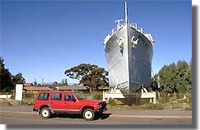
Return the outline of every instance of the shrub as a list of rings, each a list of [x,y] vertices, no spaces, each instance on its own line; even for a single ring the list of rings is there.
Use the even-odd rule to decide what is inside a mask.
[[[143,105],[150,102],[150,99],[140,99],[139,104],[142,105]]]
[[[25,99],[29,98],[34,99],[35,99],[36,95],[35,93],[31,92],[26,92],[23,94]]]
[[[142,105],[142,109],[155,110],[163,110],[165,108],[160,104],[155,104],[147,103],[149,104]]]
[[[168,103],[170,100],[170,94],[163,92],[160,93],[160,99],[159,97],[158,102],[163,103]]]
[[[9,101],[11,100],[4,99],[0,99],[0,106],[13,106],[13,104]]]
[[[116,106],[116,100],[115,99],[109,98],[109,104],[112,106]]]
[[[22,101],[22,105],[33,105],[34,100],[32,99],[23,99]]]
[[[93,96],[94,99],[98,100],[102,100],[103,98],[103,94],[101,93],[95,93]]]

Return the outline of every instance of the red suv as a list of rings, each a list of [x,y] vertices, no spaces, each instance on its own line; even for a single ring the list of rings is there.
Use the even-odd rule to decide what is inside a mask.
[[[55,113],[68,114],[81,114],[85,120],[93,120],[97,114],[103,114],[103,112],[107,110],[106,107],[106,102],[99,100],[89,100],[85,99],[85,98],[81,92],[65,91],[50,91],[48,92],[39,92],[35,101],[34,102],[34,106],[33,111],[38,111],[40,115],[44,118],[48,118],[52,116],[51,115]]]

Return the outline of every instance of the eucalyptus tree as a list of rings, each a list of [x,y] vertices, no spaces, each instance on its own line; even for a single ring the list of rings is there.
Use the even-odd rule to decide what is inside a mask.
[[[11,89],[12,89],[13,86],[12,81],[12,76],[10,72],[8,71],[10,70],[5,68],[4,60],[1,56],[0,58],[0,90],[7,90],[7,91]]]
[[[107,75],[108,77],[108,72],[103,68],[99,67],[96,65],[86,64],[84,63],[79,65],[66,70],[65,71],[65,75],[69,77],[70,78],[79,80],[79,83],[89,87],[90,91],[91,92],[95,90],[98,90],[99,87],[104,87],[108,86],[108,80]]]
[[[180,60],[176,63],[178,64],[173,63],[169,65],[164,65],[158,73],[158,74],[160,78],[159,83],[160,81],[160,86],[164,89],[162,90],[169,93],[173,93],[176,94],[178,92],[187,92],[192,90],[192,63],[188,64],[187,62],[183,60]]]

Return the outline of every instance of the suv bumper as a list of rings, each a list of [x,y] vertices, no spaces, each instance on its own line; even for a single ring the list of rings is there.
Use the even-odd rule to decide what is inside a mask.
[[[34,111],[38,112],[38,109],[33,108],[33,112]]]
[[[102,108],[104,109],[99,109],[98,112],[102,112],[100,113],[107,111],[107,108]]]
[[[107,111],[107,108],[105,108],[104,107],[103,112]]]

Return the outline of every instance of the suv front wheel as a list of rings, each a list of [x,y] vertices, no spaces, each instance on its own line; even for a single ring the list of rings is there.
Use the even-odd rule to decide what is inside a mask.
[[[51,112],[49,108],[47,107],[46,107],[42,108],[42,110],[40,112],[41,117],[45,118],[49,118],[51,116]]]
[[[95,114],[93,110],[94,109],[85,109],[83,112],[83,118],[86,120],[93,120],[95,116]]]

